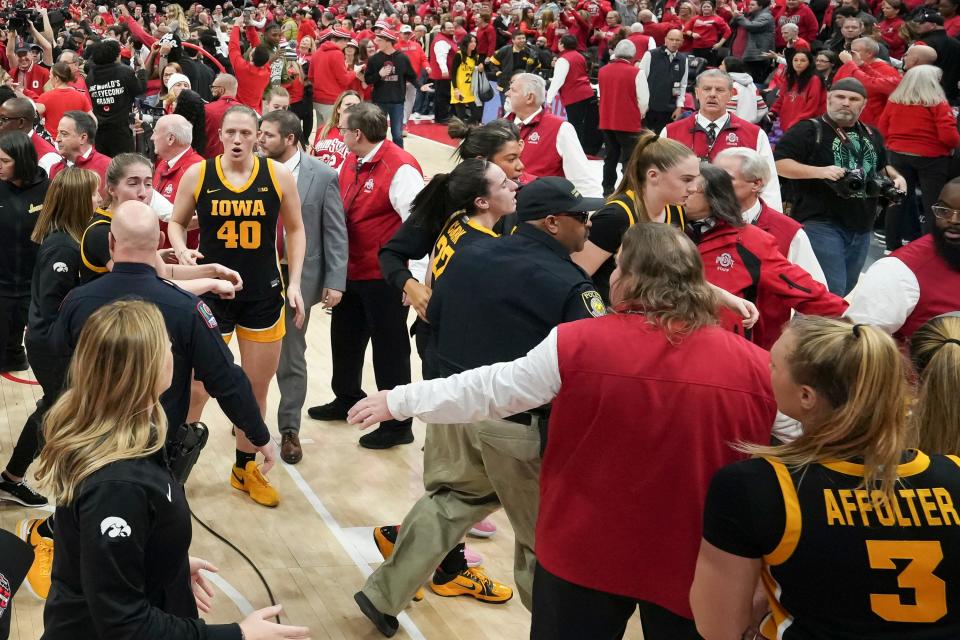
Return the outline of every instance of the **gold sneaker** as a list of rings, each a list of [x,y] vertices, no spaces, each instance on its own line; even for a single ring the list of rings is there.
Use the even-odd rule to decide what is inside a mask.
[[[513,592],[510,587],[490,579],[481,567],[466,569],[457,574],[451,581],[439,584],[435,581],[440,573],[435,573],[434,577],[430,584],[430,588],[435,594],[445,597],[452,597],[462,595],[470,595],[483,602],[498,604],[506,602],[512,598]]]
[[[18,536],[34,548],[34,560],[28,572],[25,583],[29,590],[37,597],[44,600],[48,597],[51,586],[51,578],[54,548],[53,540],[42,536],[37,533],[37,527],[42,523],[44,519],[30,519],[17,522]]]
[[[396,524],[390,526],[378,527],[374,528],[373,535],[375,544],[385,560],[392,555],[397,537],[399,528]],[[412,600],[418,602],[424,600],[425,594],[422,587],[417,590]]]
[[[276,507],[279,503],[279,494],[270,484],[266,477],[261,473],[260,468],[255,461],[249,461],[243,470],[234,465],[232,469],[230,482],[232,487],[238,490],[246,492],[256,503],[269,507]]]

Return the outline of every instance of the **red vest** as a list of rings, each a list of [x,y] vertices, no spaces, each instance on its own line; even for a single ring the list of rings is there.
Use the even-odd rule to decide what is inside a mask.
[[[932,234],[928,234],[893,252],[891,256],[901,260],[915,275],[919,284],[920,296],[916,306],[895,336],[899,340],[904,341],[909,339],[915,331],[933,317],[960,309],[960,271],[952,268],[936,251]]]
[[[542,469],[536,541],[537,559],[548,571],[577,585],[655,603],[690,619],[689,593],[700,543],[703,506],[710,479],[719,468],[742,458],[729,444],[737,441],[768,442],[776,410],[770,384],[768,353],[715,326],[703,328],[673,343],[641,315],[613,314],[604,317],[563,324],[558,327],[558,359],[562,388],[553,402]]]
[[[112,159],[105,155],[98,152],[95,148],[91,147],[90,154],[86,157],[81,155],[77,157],[74,166],[78,168],[90,170],[96,173],[100,179],[100,191],[101,195],[105,195],[106,178],[105,177],[106,171]],[[50,180],[67,167],[66,160],[62,160],[53,167],[50,172]]]
[[[565,121],[557,116],[542,111],[527,124],[520,127],[524,147],[521,154],[521,160],[527,172],[539,177],[550,176],[564,177],[563,162],[556,148],[557,137],[560,127]]]
[[[639,61],[650,48],[650,43],[651,37],[642,33],[632,33],[626,38],[635,44],[636,49],[636,53],[632,61],[634,63]]]
[[[688,117],[668,124],[666,128],[668,138],[682,143],[692,149],[696,155],[702,159],[712,161],[720,151],[729,148],[743,147],[756,150],[761,128],[731,113],[724,127],[718,133],[712,149],[708,143],[706,131],[698,127],[695,114]]]
[[[457,47],[454,41],[443,33],[438,33],[430,44],[429,57],[428,59],[430,68],[428,76],[430,80],[441,80],[450,78],[449,72],[452,70],[452,64]],[[436,44],[441,41],[446,41],[451,45],[446,57],[446,66],[448,74],[445,78],[436,57],[435,49]]]
[[[349,238],[348,280],[374,280],[383,278],[378,261],[378,251],[392,236],[401,223],[401,217],[390,202],[389,191],[394,174],[403,165],[411,165],[422,173],[420,166],[413,156],[386,139],[372,159],[358,167],[358,156],[351,152],[344,162],[339,178]]]
[[[203,162],[204,158],[191,147],[177,162],[171,169],[165,160],[159,160],[155,170],[152,187],[172,204],[175,200],[180,181],[187,170],[196,163]],[[194,249],[199,246],[200,229],[196,229],[187,232],[187,247]],[[169,248],[171,245],[167,236],[167,223],[160,220],[160,226],[164,236],[163,241],[160,248]]]
[[[594,97],[594,92],[589,80],[587,73],[585,56],[576,51],[566,51],[560,57],[568,62],[569,68],[566,78],[558,92],[563,106],[574,104]]]
[[[600,91],[599,116],[599,126],[601,130],[622,131],[636,133],[642,128],[640,110],[637,102],[636,79],[640,70],[627,60],[615,59],[601,68],[598,75]]]
[[[760,291],[757,298],[757,305],[760,312],[760,319],[753,328],[752,339],[754,343],[763,348],[769,350],[780,336],[783,328],[790,319],[790,308],[765,291]],[[762,208],[759,216],[754,224],[771,235],[776,241],[779,252],[785,257],[788,255],[792,241],[802,226],[791,218],[771,208],[761,201]]]

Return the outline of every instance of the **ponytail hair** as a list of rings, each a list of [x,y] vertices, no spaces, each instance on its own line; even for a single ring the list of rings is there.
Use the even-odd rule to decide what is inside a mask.
[[[428,230],[432,238],[438,237],[451,215],[462,210],[469,216],[475,213],[475,199],[489,194],[489,187],[486,175],[489,161],[477,158],[468,158],[455,167],[450,173],[435,174],[413,200],[410,217],[413,224]]]
[[[642,130],[625,169],[623,178],[611,198],[623,196],[631,198],[641,220],[650,221],[651,217],[645,206],[643,197],[645,190],[646,173],[651,167],[665,172],[685,159],[694,155],[693,151],[681,143],[658,135],[648,130]],[[655,216],[661,212],[653,212]]]
[[[957,386],[960,381],[960,313],[955,312],[932,318],[915,332],[911,338],[910,345],[911,356],[919,378],[918,398],[911,416],[911,424],[920,449],[928,453],[947,454],[960,454],[960,404],[956,399]]]
[[[880,329],[866,325],[853,325],[847,320],[798,315],[790,322],[783,336],[792,338],[792,351],[786,355],[788,372],[795,383],[812,387],[829,405],[820,419],[803,424],[803,432],[796,440],[779,446],[741,445],[739,449],[753,455],[773,457],[790,466],[801,467],[821,462],[862,458],[864,466],[864,487],[879,490],[880,499],[892,499],[902,453],[909,445],[909,434],[906,423],[907,395],[904,360],[892,338]]]

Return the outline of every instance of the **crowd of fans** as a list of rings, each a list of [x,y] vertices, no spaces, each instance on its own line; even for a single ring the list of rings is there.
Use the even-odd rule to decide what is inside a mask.
[[[306,395],[306,322],[315,303],[331,311],[332,401],[307,409],[311,419],[381,425],[359,441],[373,451],[413,443],[412,418],[426,420],[425,494],[402,523],[375,528],[374,540],[387,561],[354,597],[362,612],[388,637],[426,580],[435,594],[504,603],[514,590],[490,578],[461,538],[496,533],[486,516],[504,507],[516,533],[516,586],[537,638],[618,638],[638,606],[646,638],[831,637],[831,629],[877,638],[958,636],[956,551],[960,473],[955,390],[960,362],[960,20],[957,0],[458,0],[117,4],[4,2],[0,21],[0,372],[33,371],[44,393],[0,476],[0,498],[41,507],[47,500],[26,481],[34,459],[59,502],[55,518],[27,520],[19,531],[36,556],[27,584],[48,602],[49,637],[187,637],[298,638],[308,631],[266,622],[277,610],[261,610],[240,624],[204,627],[195,617],[208,606],[202,561],[186,556],[190,535],[148,550],[174,562],[141,568],[144,584],[100,599],[77,588],[96,564],[52,560],[86,545],[81,500],[97,515],[114,501],[141,508],[137,495],[90,487],[136,476],[161,507],[168,464],[124,467],[122,462],[153,456],[180,423],[198,420],[209,392],[238,427],[231,485],[265,507],[281,503],[267,476],[274,455],[263,418],[270,381],[278,377],[280,458],[296,465],[304,456],[298,436]],[[117,276],[172,279],[190,295],[185,320],[206,337],[178,342],[174,314],[123,301],[81,312],[84,285]],[[457,168],[429,177],[403,143],[419,130],[456,144]],[[185,494],[167,486],[166,502],[178,505],[169,527],[189,534]],[[271,314],[279,291],[279,316],[254,327],[220,300]],[[368,342],[380,393],[367,396],[360,383]],[[246,362],[241,370],[218,339],[235,328]],[[421,357],[425,382],[411,384],[411,337]],[[119,581],[134,556],[105,552]],[[123,384],[97,382],[96,353]],[[143,366],[143,376],[124,377],[124,348]],[[97,430],[93,449],[82,446],[83,429]],[[125,346],[111,327],[143,338]],[[754,610],[758,587],[770,603]]]

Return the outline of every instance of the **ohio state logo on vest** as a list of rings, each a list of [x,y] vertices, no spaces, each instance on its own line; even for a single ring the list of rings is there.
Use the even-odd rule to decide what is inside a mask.
[[[734,145],[739,145],[739,139],[736,133],[732,132],[729,132],[726,137],[727,144]]]
[[[725,272],[729,272],[734,263],[734,260],[730,254],[725,252],[718,256],[716,259],[717,270]]]
[[[367,192],[372,192],[374,188],[374,180],[371,178],[365,182],[364,187],[364,191]]]
[[[535,144],[539,143],[540,139],[540,137],[539,132],[533,132],[531,136],[527,139],[527,143],[531,144]]]
[[[173,194],[173,187],[172,183],[166,185],[163,191],[164,196],[168,196]]]

